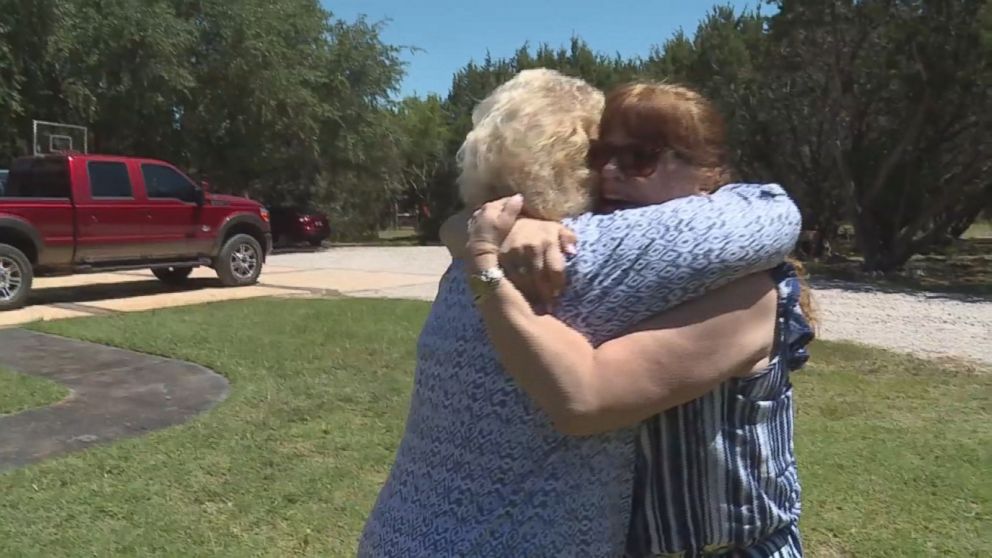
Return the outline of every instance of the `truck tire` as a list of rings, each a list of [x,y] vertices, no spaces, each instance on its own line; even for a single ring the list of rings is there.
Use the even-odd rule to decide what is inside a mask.
[[[215,262],[215,270],[222,283],[226,286],[244,286],[256,283],[262,269],[263,255],[262,247],[256,239],[246,234],[237,234],[225,242]]]
[[[162,282],[171,285],[179,285],[185,283],[188,279],[194,267],[186,266],[183,267],[178,267],[156,268],[152,269],[153,274]]]
[[[0,243],[0,311],[12,310],[22,307],[27,301],[33,282],[33,269],[30,262],[23,252],[14,246]]]

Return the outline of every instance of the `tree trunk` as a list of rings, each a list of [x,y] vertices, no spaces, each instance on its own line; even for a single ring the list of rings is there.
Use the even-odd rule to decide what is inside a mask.
[[[903,246],[902,245],[883,250],[873,250],[864,252],[864,263],[862,267],[864,271],[871,272],[880,272],[887,273],[901,268],[911,259],[913,252],[908,245]]]

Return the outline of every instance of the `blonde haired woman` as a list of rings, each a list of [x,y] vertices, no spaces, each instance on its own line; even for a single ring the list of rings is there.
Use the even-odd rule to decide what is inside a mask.
[[[547,376],[530,376],[520,368],[504,369],[488,335],[478,309],[500,302],[509,288],[497,268],[476,266],[491,255],[483,230],[477,228],[469,266],[456,259],[446,274],[418,343],[417,370],[407,426],[393,468],[367,523],[359,549],[360,556],[616,556],[623,553],[630,515],[634,464],[634,429],[619,424],[590,425],[583,422],[583,402],[561,396],[560,386],[546,384]],[[571,283],[556,317],[596,345],[621,335],[648,318],[707,291],[780,263],[794,244],[800,227],[798,210],[778,187],[727,188],[707,198],[687,198],[664,204],[605,215],[580,214],[567,222],[578,236],[579,252],[569,263]],[[460,154],[462,192],[469,202],[481,202],[523,191],[526,196],[511,203],[522,204],[529,215],[548,219],[588,211],[597,197],[595,176],[586,166],[586,153],[603,105],[602,94],[583,82],[544,70],[523,72],[488,97],[473,114],[473,127]],[[701,314],[699,323],[672,326],[651,355],[677,354],[683,369],[749,371],[768,351],[768,341],[739,327],[768,313],[760,282],[745,279],[682,307]],[[721,335],[727,344],[711,346],[693,342],[701,335]]]

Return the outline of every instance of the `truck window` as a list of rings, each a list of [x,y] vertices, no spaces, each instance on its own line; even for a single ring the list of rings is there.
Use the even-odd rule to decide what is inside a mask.
[[[70,198],[70,185],[66,161],[62,158],[23,158],[15,161],[9,173],[5,187],[0,192],[0,197],[7,198],[35,198],[66,199]]]
[[[132,188],[126,164],[118,162],[104,162],[90,161],[87,166],[92,197],[96,199],[105,198],[133,198]]]
[[[182,174],[169,167],[153,164],[142,164],[142,170],[147,194],[150,199],[175,199],[191,203],[195,203],[195,189],[193,184]]]

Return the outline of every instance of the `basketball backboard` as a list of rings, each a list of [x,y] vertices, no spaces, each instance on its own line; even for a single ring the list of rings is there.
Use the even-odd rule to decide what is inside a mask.
[[[33,152],[35,156],[47,154],[82,153],[88,153],[88,129],[83,126],[35,120],[33,124]]]

